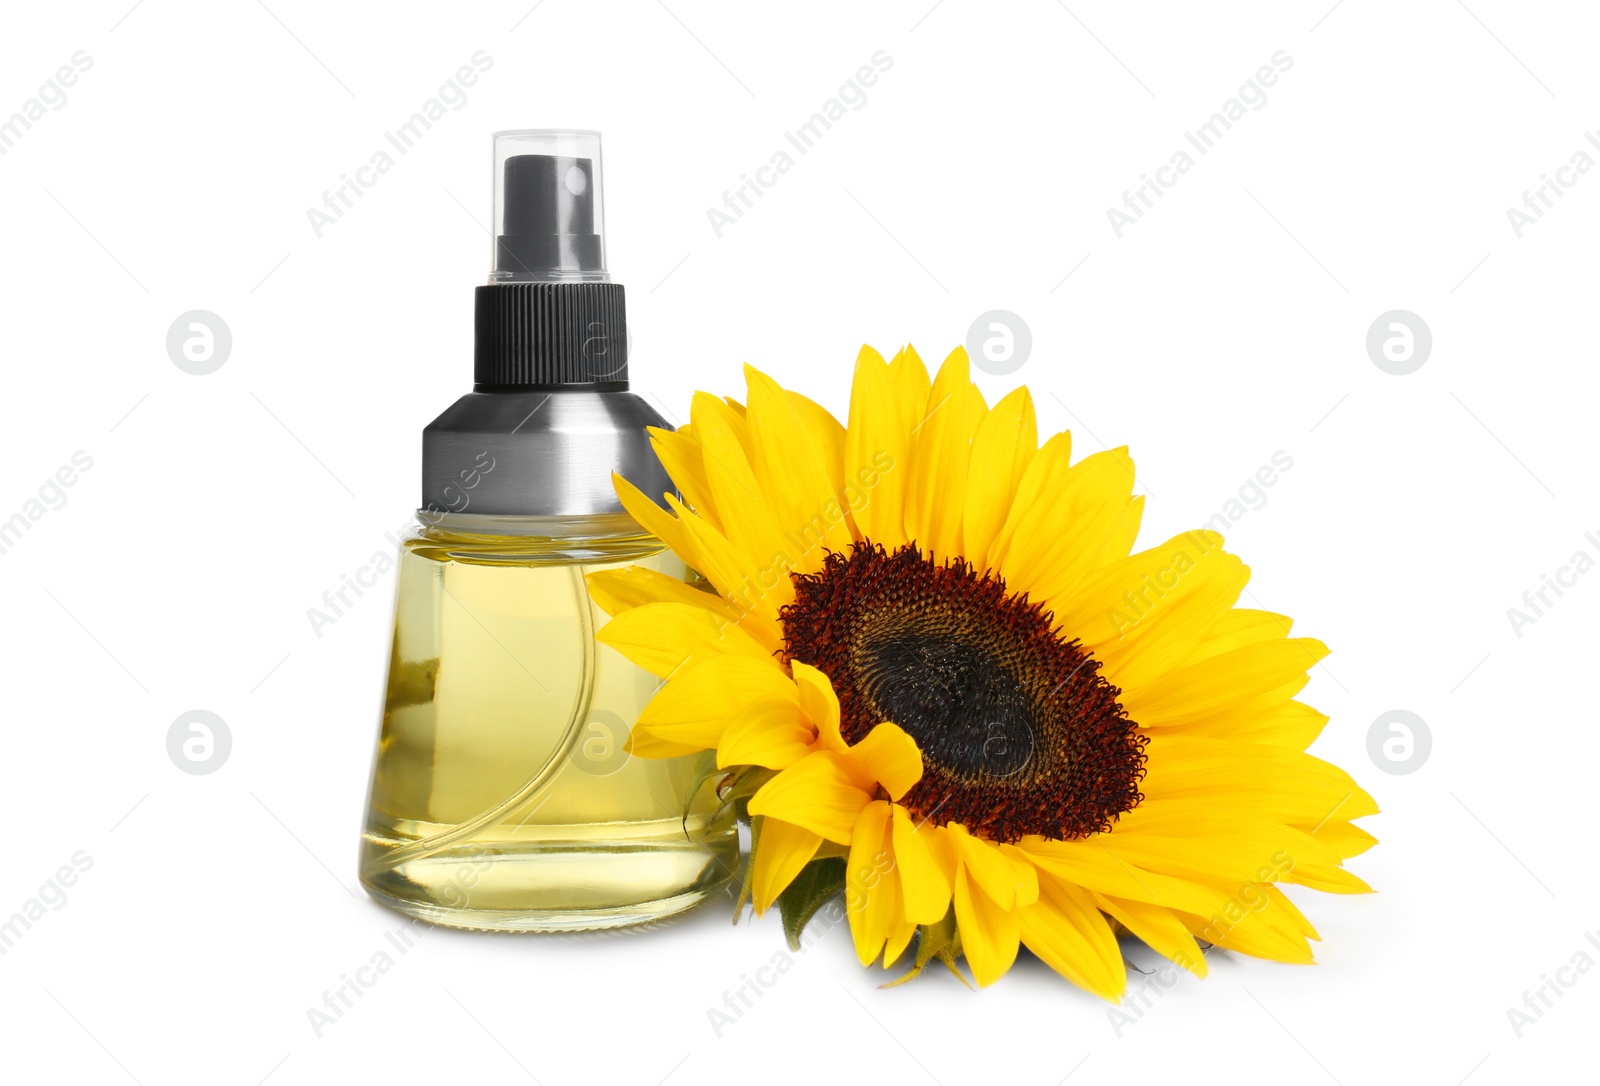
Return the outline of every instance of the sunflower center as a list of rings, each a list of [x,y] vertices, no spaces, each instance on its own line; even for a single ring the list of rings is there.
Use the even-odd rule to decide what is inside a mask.
[[[1118,703],[1119,690],[1099,675],[1099,660],[1055,630],[1052,616],[1039,605],[1007,591],[1002,579],[978,574],[961,559],[938,565],[910,545],[889,553],[874,545],[856,544],[849,554],[830,553],[816,574],[795,575],[796,600],[782,611],[786,658],[808,663],[827,674],[840,701],[842,734],[857,743],[880,721],[893,721],[911,735],[923,752],[924,776],[900,802],[935,825],[955,821],[994,840],[1011,841],[1032,833],[1063,840],[1100,832],[1141,800],[1145,741]]]

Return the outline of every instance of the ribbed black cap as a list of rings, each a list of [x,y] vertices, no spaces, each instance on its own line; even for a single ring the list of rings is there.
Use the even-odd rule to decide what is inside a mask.
[[[624,286],[607,282],[525,282],[484,285],[475,289],[475,379],[479,390],[579,386],[603,391],[628,388]]]

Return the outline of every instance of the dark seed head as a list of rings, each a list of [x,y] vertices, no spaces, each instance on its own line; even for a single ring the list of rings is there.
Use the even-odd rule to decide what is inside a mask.
[[[1117,816],[1140,803],[1146,741],[1117,701],[1120,692],[1099,674],[1100,661],[1055,629],[1051,615],[1038,604],[1008,593],[1001,579],[979,574],[962,560],[936,564],[910,544],[891,553],[878,546],[857,543],[848,555],[832,552],[816,574],[795,575],[796,600],[782,611],[786,659],[806,662],[827,674],[840,701],[842,735],[857,743],[880,721],[893,721],[914,738],[923,754],[924,777],[901,801],[920,817],[941,825],[953,821],[995,841],[1012,841],[1033,833],[1064,840],[1108,830]]]

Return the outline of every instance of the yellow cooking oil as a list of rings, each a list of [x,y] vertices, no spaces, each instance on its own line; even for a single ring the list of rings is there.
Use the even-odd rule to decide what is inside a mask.
[[[705,787],[690,803],[693,758],[644,759],[627,752],[628,732],[660,681],[594,639],[606,616],[591,602],[584,577],[592,572],[638,565],[682,580],[692,577],[675,555],[623,513],[578,518],[500,518],[493,532],[452,528],[449,516],[417,530],[402,544],[393,647],[360,861],[360,880],[379,901],[410,915],[450,926],[507,931],[553,931],[604,928],[649,921],[686,909],[720,889],[734,871],[739,843],[730,817],[713,818],[716,797]]]

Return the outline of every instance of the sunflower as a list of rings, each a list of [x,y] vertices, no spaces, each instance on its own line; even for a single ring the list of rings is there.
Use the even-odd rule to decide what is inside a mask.
[[[799,924],[841,890],[859,960],[894,965],[916,941],[912,974],[937,955],[952,967],[961,956],[980,987],[998,979],[1024,946],[1071,982],[1113,1001],[1127,984],[1117,935],[1128,932],[1184,969],[1204,976],[1211,946],[1283,962],[1310,963],[1315,930],[1282,889],[1289,884],[1342,894],[1370,889],[1341,865],[1376,842],[1352,821],[1378,810],[1345,771],[1304,752],[1328,718],[1294,699],[1327,649],[1314,639],[1289,636],[1289,618],[1236,605],[1250,572],[1214,532],[1197,529],[1134,552],[1143,506],[1125,448],[1072,459],[1069,432],[1038,443],[1034,405],[1021,387],[989,407],[971,380],[965,351],[952,352],[933,379],[910,347],[888,360],[864,347],[855,368],[848,423],[749,367],[745,403],[698,393],[682,429],[652,431],[653,444],[681,493],[660,504],[619,477],[615,484],[625,508],[700,574],[694,585],[639,567],[591,575],[591,594],[611,617],[599,639],[665,680],[633,728],[632,753],[650,758],[694,754],[753,827],[747,890],[759,914],[778,902]]]

